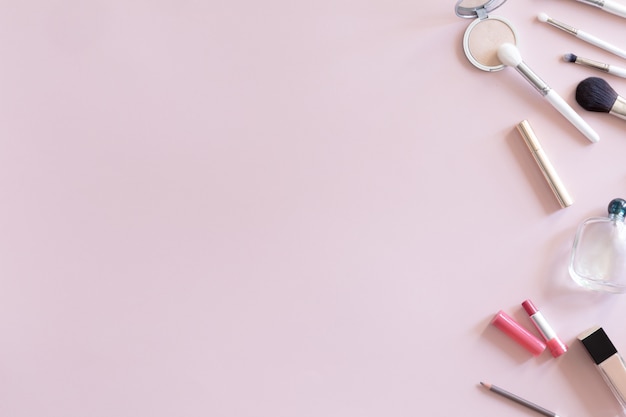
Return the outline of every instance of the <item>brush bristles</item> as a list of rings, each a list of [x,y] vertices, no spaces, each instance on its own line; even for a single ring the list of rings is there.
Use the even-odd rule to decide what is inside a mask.
[[[549,16],[544,12],[542,12],[538,14],[538,20],[545,23],[546,22],[549,20]]]
[[[575,63],[577,59],[577,56],[571,53],[568,53],[563,56],[564,61],[572,63]]]
[[[584,109],[589,111],[609,113],[618,97],[617,93],[604,79],[597,77],[589,77],[579,83],[576,89],[576,100]]]
[[[508,66],[517,67],[522,61],[521,55],[518,49],[515,45],[508,43],[504,43],[499,47],[497,51],[497,55],[499,59],[504,65]]]

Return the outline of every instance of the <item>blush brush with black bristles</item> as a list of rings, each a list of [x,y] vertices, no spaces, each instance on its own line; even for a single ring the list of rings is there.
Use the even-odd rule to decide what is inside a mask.
[[[580,82],[577,87],[575,97],[577,102],[586,110],[594,112],[599,112],[608,113],[620,118],[626,119],[626,100],[622,97],[610,86],[608,82],[601,78],[597,77],[589,77]]]

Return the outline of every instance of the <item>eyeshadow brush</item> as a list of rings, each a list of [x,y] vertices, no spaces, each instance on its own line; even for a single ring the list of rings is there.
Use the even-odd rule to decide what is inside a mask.
[[[589,33],[561,22],[553,19],[545,13],[539,13],[538,17],[539,21],[543,22],[562,30],[586,42],[623,58],[626,58],[626,51]]]
[[[563,56],[564,61],[581,65],[587,67],[596,69],[619,77],[626,78],[626,68],[619,67],[614,65],[611,65],[590,59],[581,57],[571,53],[568,53]]]

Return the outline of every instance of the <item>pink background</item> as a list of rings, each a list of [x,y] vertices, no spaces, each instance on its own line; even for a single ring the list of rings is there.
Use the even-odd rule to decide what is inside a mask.
[[[539,11],[625,47],[626,20],[572,0],[510,0],[494,13],[508,18],[518,28],[524,60],[577,110],[601,135],[600,143],[592,145],[512,69],[490,74],[472,67],[463,54],[460,41],[470,21],[454,16],[454,1],[324,0],[318,2],[219,0],[0,0],[0,334],[0,416],[23,417],[225,416],[230,417],[462,416],[535,415],[478,387],[479,380],[492,382],[566,416],[614,416],[619,406],[575,337],[592,325],[602,325],[620,350],[626,351],[626,296],[604,296],[576,287],[567,274],[568,255],[577,224],[589,216],[603,216],[610,198],[626,196],[626,122],[609,115],[584,112],[573,99],[577,83],[588,76],[602,76],[626,96],[626,81],[560,60],[568,52],[623,66],[626,62],[536,20]],[[500,308],[529,327],[520,303],[530,297],[572,349],[556,361],[546,352],[536,359],[487,323]],[[576,203],[561,211],[514,126],[528,118]]]

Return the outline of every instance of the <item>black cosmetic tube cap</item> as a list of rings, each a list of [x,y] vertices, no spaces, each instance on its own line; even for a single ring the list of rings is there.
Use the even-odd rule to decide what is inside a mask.
[[[607,359],[617,353],[617,350],[605,332],[601,327],[595,327],[590,329],[578,336],[578,338],[582,343],[596,364],[599,365]]]

